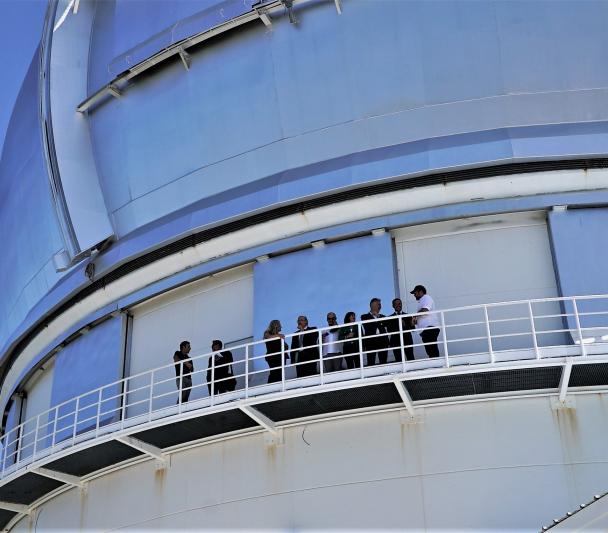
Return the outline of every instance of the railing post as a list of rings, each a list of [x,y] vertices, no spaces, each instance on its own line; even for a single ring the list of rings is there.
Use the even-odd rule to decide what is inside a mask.
[[[364,376],[363,351],[363,325],[359,322],[358,327],[359,336],[358,339],[359,348],[360,370],[360,376],[362,380]]]
[[[178,383],[178,414],[181,414],[182,410],[182,403],[183,389],[184,381],[183,383],[184,375],[184,360],[180,360],[179,364]]]
[[[40,415],[39,413],[36,418],[36,424],[34,436],[34,443],[32,455],[32,459],[34,460],[37,449],[37,443],[39,431]]]
[[[19,438],[16,442],[16,455],[15,464],[18,464],[20,462],[22,453],[25,430],[25,423],[23,423],[19,426],[21,429],[19,433]]]
[[[8,451],[9,443],[9,439],[10,431],[5,434],[4,439],[3,453],[2,464],[2,478],[4,475],[5,467],[6,463],[6,459]]]
[[[214,405],[215,397],[215,353],[212,353],[211,356],[211,392],[210,405],[212,406]]]
[[[587,356],[586,348],[584,342],[581,325],[580,322],[580,318],[577,303],[575,298],[572,298],[572,302],[574,311],[575,321],[580,343],[581,351],[581,356]]]
[[[95,435],[97,437],[99,432],[100,424],[101,402],[102,404],[102,389],[100,388],[99,390],[97,406],[96,420]]]
[[[77,424],[79,407],[80,403],[80,397],[81,399],[80,395],[76,400],[76,404],[74,416],[74,423],[72,439],[72,445],[73,447],[75,443]]]
[[[407,371],[406,363],[405,350],[403,339],[403,327],[401,315],[397,315],[397,318],[399,326],[399,342],[401,354],[402,362],[402,367],[403,373]],[[391,344],[390,340],[391,340],[389,335],[389,345]]]
[[[55,409],[55,414],[54,418],[53,427],[52,438],[51,447],[54,447],[56,440],[57,425],[58,417],[59,406],[58,405]]]
[[[284,340],[280,337],[278,337],[280,341],[281,351],[280,350],[281,364],[281,373],[282,391],[285,391],[286,387],[285,376],[285,345]]]
[[[321,384],[324,384],[324,366],[323,349],[322,334],[321,329],[317,330],[318,342],[319,365],[320,372],[320,376]]]
[[[126,414],[128,398],[128,386],[129,378],[124,379],[124,384],[122,392],[122,396],[121,417],[121,429],[124,429],[124,423],[126,419]]]
[[[148,404],[149,402],[148,413],[148,420],[151,421],[152,417],[153,397],[154,375],[154,370],[152,370],[150,374],[150,384],[149,386],[150,390]]]
[[[440,317],[442,333],[443,338],[444,356],[445,360],[446,368],[449,368],[450,366],[448,347],[447,336],[447,328],[446,330],[444,311],[440,311]]]
[[[483,305],[484,314],[484,318],[485,324],[488,343],[488,348],[490,356],[490,362],[495,364],[495,358],[491,336],[491,333],[488,312],[487,305]]]
[[[540,351],[538,346],[537,335],[535,327],[534,317],[533,313],[532,304],[529,299],[527,303],[528,305],[528,310],[531,326],[532,337],[533,341],[533,345],[536,359],[539,360],[541,357]]]
[[[245,347],[245,398],[248,398],[249,390],[249,345],[248,343]]]

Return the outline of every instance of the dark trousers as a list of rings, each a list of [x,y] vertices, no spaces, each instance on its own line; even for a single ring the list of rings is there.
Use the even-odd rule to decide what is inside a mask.
[[[282,381],[281,356],[280,352],[279,354],[267,355],[265,358],[270,370],[267,383],[279,382]]]
[[[364,342],[364,346],[367,353],[367,366],[372,366],[376,364],[376,357],[378,357],[379,364],[386,364],[388,359],[388,350],[381,350],[380,348],[388,348],[388,339],[385,337],[374,337],[376,338],[369,339]]]
[[[296,373],[297,377],[305,377],[318,374],[317,362],[319,359],[319,353],[318,348],[311,348],[302,350],[298,353],[297,358]]]
[[[429,357],[439,357],[439,349],[437,344],[437,340],[440,332],[440,328],[425,328],[420,334],[422,340],[425,345],[425,351]]]
[[[348,369],[352,369],[360,367],[359,346],[358,342],[351,341],[343,343],[343,353],[346,364]]]
[[[236,384],[234,379],[228,379],[232,376],[226,376],[218,377],[216,376],[216,382],[214,387],[214,391],[215,395],[234,391]],[[209,382],[207,383],[209,394],[211,394],[211,383]],[[222,380],[218,382],[217,380]]]
[[[188,402],[192,386],[192,380],[191,376],[187,375],[181,378],[181,387],[182,391],[181,394],[181,402],[183,403]],[[179,376],[176,380],[176,384],[179,391],[180,385],[180,380]],[[179,398],[177,402],[179,404]]]
[[[403,360],[401,346],[404,346],[404,350],[405,356],[408,361],[414,360],[414,352],[412,335],[410,331],[403,331],[401,334],[401,341],[399,333],[390,337],[390,346],[392,349],[395,362],[402,362]]]

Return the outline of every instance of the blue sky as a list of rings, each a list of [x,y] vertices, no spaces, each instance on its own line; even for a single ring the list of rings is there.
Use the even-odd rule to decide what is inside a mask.
[[[47,2],[43,0],[0,0],[0,64],[2,75],[2,81],[0,85],[0,155],[14,104],[23,80],[40,39]]]

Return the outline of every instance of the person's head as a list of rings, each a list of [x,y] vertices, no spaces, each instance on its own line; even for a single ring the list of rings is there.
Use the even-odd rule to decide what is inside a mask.
[[[419,300],[427,293],[426,288],[422,285],[416,285],[412,291],[411,290],[410,294],[414,295],[415,299]]]
[[[298,329],[302,330],[308,327],[308,320],[306,316],[302,315],[300,315],[297,320],[297,323]]]
[[[370,309],[371,313],[376,314],[378,314],[381,308],[381,300],[378,298],[372,298],[370,301]]]
[[[397,312],[398,313],[402,311],[402,302],[400,298],[394,298],[392,301],[392,306],[396,313]]]
[[[180,343],[180,350],[182,353],[187,355],[190,352],[191,348],[190,342],[186,340],[185,340]]]
[[[355,322],[356,320],[356,316],[355,312],[351,311],[350,311],[346,313],[344,319],[344,323],[348,323]]]
[[[279,320],[275,319],[271,320],[266,331],[266,333],[270,335],[274,335],[278,334],[281,330],[282,326]]]
[[[335,313],[333,312],[329,312],[327,315],[327,322],[329,326],[333,326],[337,324],[337,317]]]
[[[213,340],[211,346],[212,351],[218,351],[222,349],[223,348],[223,344],[221,340],[216,340]]]

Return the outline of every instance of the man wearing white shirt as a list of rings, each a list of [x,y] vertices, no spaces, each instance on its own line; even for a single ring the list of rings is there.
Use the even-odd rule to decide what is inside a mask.
[[[429,313],[416,317],[416,326],[419,331],[420,335],[425,346],[425,351],[429,357],[439,357],[439,350],[437,340],[440,332],[437,314],[430,312],[435,310],[434,300],[428,295],[425,287],[421,285],[417,285],[410,293],[417,299],[417,311],[421,313]]]
[[[338,371],[341,370],[342,361],[341,352],[341,343],[338,342],[339,330],[337,326],[337,315],[333,312],[329,312],[327,315],[327,320],[328,326],[332,329],[325,330],[322,335],[322,350],[324,361],[324,367],[326,372]]]

